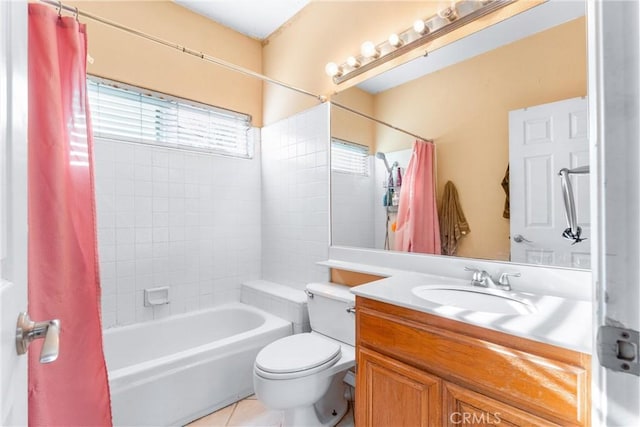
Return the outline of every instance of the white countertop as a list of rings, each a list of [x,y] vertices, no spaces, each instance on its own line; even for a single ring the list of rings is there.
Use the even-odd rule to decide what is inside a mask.
[[[421,299],[413,295],[412,290],[415,286],[449,284],[471,286],[469,281],[447,277],[385,269],[385,273],[392,275],[390,277],[352,288],[352,293],[359,296],[447,318],[552,345],[588,354],[592,354],[591,323],[592,307],[589,301],[520,292],[510,293],[527,299],[536,306],[536,313],[521,315],[508,315],[459,309],[451,306],[444,306]],[[341,268],[332,264],[332,268]]]

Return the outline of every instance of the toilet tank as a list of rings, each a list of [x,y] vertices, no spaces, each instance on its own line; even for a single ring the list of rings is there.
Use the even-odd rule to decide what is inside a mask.
[[[355,346],[355,312],[346,310],[355,307],[355,295],[350,292],[350,288],[346,286],[330,283],[309,283],[306,288],[308,292],[308,297],[307,299],[311,329],[314,331],[350,345]]]

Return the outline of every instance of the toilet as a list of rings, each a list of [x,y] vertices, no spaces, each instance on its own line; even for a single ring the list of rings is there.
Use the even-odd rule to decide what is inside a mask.
[[[355,297],[350,292],[348,287],[330,283],[310,283],[306,288],[309,315],[312,332],[293,335],[278,340],[264,347],[257,356],[254,365],[253,381],[256,396],[267,408],[284,411],[283,427],[334,426],[338,423],[348,410],[348,402],[344,395],[346,385],[343,381],[347,370],[355,365]]]

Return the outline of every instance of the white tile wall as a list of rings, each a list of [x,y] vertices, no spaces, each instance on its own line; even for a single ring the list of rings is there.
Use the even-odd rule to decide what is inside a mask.
[[[133,323],[185,312],[239,299],[242,281],[261,278],[261,229],[260,156],[257,149],[255,159],[248,160],[108,141],[95,140],[95,173],[98,225],[98,233],[102,294],[103,327],[109,327]],[[156,307],[143,307],[143,289],[157,286],[170,286],[170,304]]]
[[[332,245],[345,246],[351,246],[367,248],[374,248],[375,242],[374,216],[375,208],[382,205],[382,197],[379,202],[374,196],[375,175],[372,166],[372,156],[369,156],[370,168],[370,175],[364,176],[332,171],[331,176],[332,241]]]
[[[328,268],[315,265],[317,261],[326,260],[328,256],[329,235],[328,228],[328,151],[329,143],[328,104],[323,104],[262,128],[262,207],[263,211],[262,228],[262,269],[263,279],[302,289],[308,281],[328,281]]]

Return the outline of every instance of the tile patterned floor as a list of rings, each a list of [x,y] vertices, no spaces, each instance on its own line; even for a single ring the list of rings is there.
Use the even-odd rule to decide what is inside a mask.
[[[263,406],[260,401],[256,400],[255,395],[221,409],[213,413],[199,419],[184,427],[272,427],[280,427],[281,423],[282,415],[281,411],[273,411]],[[351,408],[349,411],[336,427],[353,427],[354,423]]]

